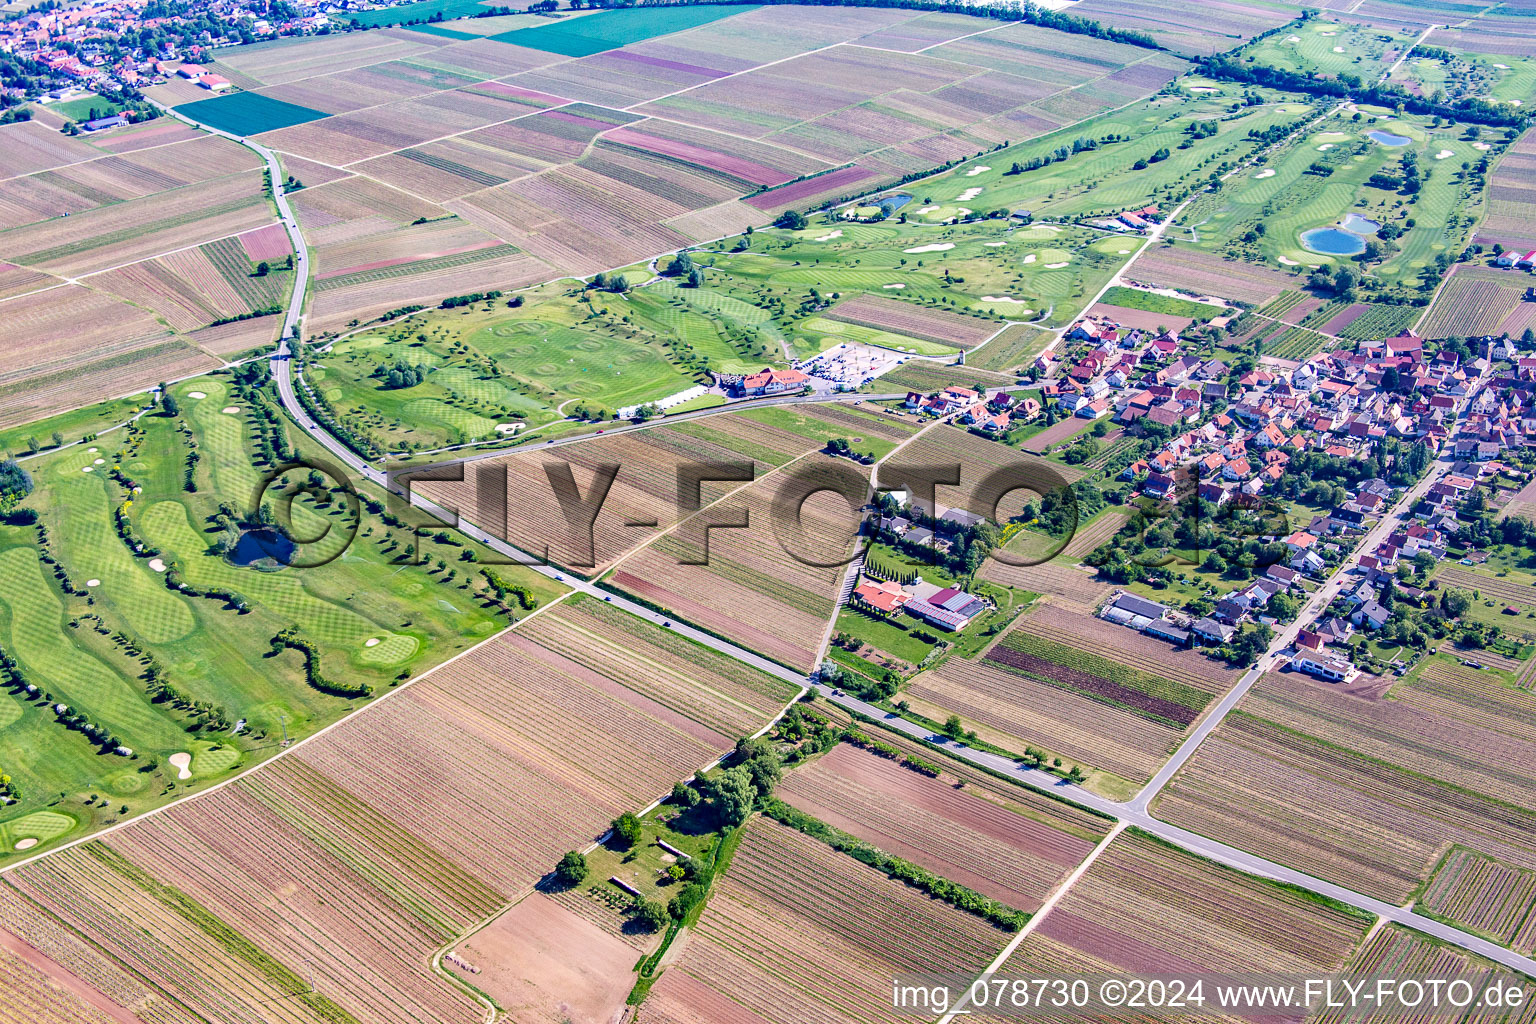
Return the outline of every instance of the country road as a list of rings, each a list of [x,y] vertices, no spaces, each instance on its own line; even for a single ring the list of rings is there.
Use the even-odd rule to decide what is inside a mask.
[[[1024,785],[1054,793],[1153,834],[1181,848],[1244,872],[1292,884],[1425,933],[1536,979],[1536,961],[1462,930],[1157,820],[1146,808],[1151,799],[1185,762],[1258,677],[1261,668],[1279,649],[1274,647],[1224,699],[1138,797],[1127,803],[1110,801],[1039,770],[1026,768],[1013,760],[931,735],[928,729],[820,684],[816,687],[827,698],[909,735],[931,739],[958,757],[997,772]],[[290,343],[297,333],[308,283],[308,251],[282,190],[282,175],[275,156],[264,147],[170,111],[172,116],[248,146],[268,163],[277,207],[296,246],[296,279],[282,340],[270,363],[284,409],[305,432],[350,469],[375,485],[388,486],[385,472],[367,463],[311,418],[296,399],[293,388]],[[702,645],[803,688],[807,677],[757,654],[540,562],[533,557],[413,492],[410,503],[446,522],[454,522],[460,532],[530,569]],[[1438,464],[1369,534],[1349,563],[1375,534],[1396,524],[1416,493],[1421,493],[1449,468]],[[1341,580],[1342,565],[1307,606],[1325,599],[1324,591]],[[1274,641],[1294,636],[1294,625]],[[596,436],[591,434],[566,440],[571,443]]]

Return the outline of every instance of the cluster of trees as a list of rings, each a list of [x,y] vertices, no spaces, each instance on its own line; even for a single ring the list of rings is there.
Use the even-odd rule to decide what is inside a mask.
[[[826,451],[833,456],[845,457],[862,464],[871,464],[876,460],[873,454],[856,450],[847,438],[834,438],[826,444]]]
[[[34,484],[31,475],[12,457],[0,462],[0,517],[9,518],[22,500],[32,492]]]
[[[498,602],[506,606],[509,597],[516,599],[520,608],[524,610],[534,610],[537,606],[537,600],[526,585],[510,583],[490,568],[483,568],[482,573],[495,595]]]
[[[1452,101],[1440,96],[1423,97],[1409,92],[1398,84],[1368,82],[1349,72],[1340,73],[1337,78],[1316,78],[1301,72],[1254,63],[1248,63],[1235,56],[1220,54],[1213,56],[1191,58],[1205,75],[1219,81],[1256,85],[1279,90],[1333,98],[1348,98],[1360,103],[1405,110],[1414,114],[1427,116],[1436,115],[1453,120],[1501,126],[1524,126],[1529,116],[1520,109],[1480,98],[1467,97]]]
[[[1085,137],[1079,137],[1073,141],[1070,147],[1063,145],[1044,155],[1031,157],[1022,162],[1014,161],[1008,170],[1004,172],[1005,176],[1018,175],[1036,170],[1054,163],[1065,161],[1076,154],[1097,149],[1101,140]],[[1103,141],[1108,142],[1119,141],[1119,136],[1107,136]]]
[[[297,628],[289,627],[274,635],[271,640],[271,656],[279,655],[285,648],[299,651],[304,659],[306,679],[311,686],[320,691],[336,696],[347,698],[371,696],[373,690],[371,685],[365,682],[345,682],[332,680],[321,673],[321,653],[313,642],[299,635]]]
[[[904,517],[916,525],[929,529],[936,535],[951,542],[947,552],[915,544],[903,537],[880,530],[876,538],[914,557],[945,568],[958,576],[971,576],[981,567],[987,557],[1000,541],[998,527],[985,519],[973,526],[965,526],[946,520],[939,519],[916,507],[902,507],[890,493],[882,493],[877,503],[881,515],[887,517]]]
[[[439,308],[448,309],[463,307],[482,301],[493,301],[503,294],[499,289],[483,292],[477,292],[445,298],[439,303]]]
[[[686,250],[677,254],[670,262],[664,275],[681,279],[686,287],[697,288],[702,286],[704,281],[703,270],[695,264],[691,256]]]
[[[372,372],[371,377],[383,380],[385,389],[396,390],[417,386],[426,380],[429,370],[425,364],[411,364],[402,359],[397,359],[393,366],[386,368],[382,363]]]
[[[621,294],[629,290],[630,285],[626,276],[622,274],[611,274],[599,272],[589,284],[587,288]]]

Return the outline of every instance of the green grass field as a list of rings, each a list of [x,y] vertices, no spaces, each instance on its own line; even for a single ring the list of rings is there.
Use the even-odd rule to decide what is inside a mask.
[[[932,205],[970,208],[977,211],[1029,209],[1037,220],[1042,217],[1110,216],[1183,194],[1224,162],[1245,157],[1253,149],[1247,133],[1293,120],[1305,108],[1276,94],[1266,94],[1271,102],[1247,108],[1235,116],[1228,111],[1243,91],[1237,86],[1211,84],[1199,86],[1214,91],[1161,95],[997,152],[987,153],[941,174],[906,186],[923,207]],[[1031,171],[1009,174],[1015,162],[1025,166],[1032,159],[1050,157],[1063,147],[1070,151],[1078,139],[1098,141],[1097,147],[1073,154]],[[1194,121],[1217,123],[1216,135],[1191,141],[1187,128]],[[1164,148],[1170,155],[1137,171],[1135,161],[1149,158]],[[1104,141],[1114,135],[1124,141]]]
[[[1179,224],[1195,230],[1198,248],[1237,257],[1260,257],[1272,265],[1327,266],[1337,258],[1307,250],[1300,239],[1302,231],[1334,225],[1349,213],[1403,228],[1405,233],[1390,245],[1372,272],[1385,283],[1413,285],[1441,253],[1460,253],[1483,200],[1462,179],[1462,162],[1475,163],[1482,155],[1459,127],[1433,128],[1427,119],[1408,116],[1394,118],[1366,113],[1359,122],[1342,114],[1321,122],[1303,138],[1271,156],[1263,168],[1250,169],[1232,179],[1210,202],[1192,205]],[[1405,151],[1415,152],[1419,167],[1429,175],[1420,192],[1412,196],[1367,184],[1373,173],[1395,171]],[[1409,146],[1391,149],[1368,139],[1366,131],[1381,130],[1411,138]],[[1245,235],[1262,224],[1263,236],[1249,242]],[[1313,164],[1328,167],[1328,174],[1308,173]]]
[[[301,739],[358,704],[309,687],[296,654],[271,655],[268,640],[289,625],[320,646],[323,673],[331,679],[369,683],[377,694],[491,634],[507,623],[500,611],[485,607],[476,568],[459,560],[463,545],[424,539],[422,566],[403,559],[406,536],[366,511],[349,545],[339,502],[330,509],[295,501],[292,532],[299,538],[318,537],[322,525],[336,527],[330,538],[301,545],[303,553],[336,556],[315,567],[266,570],[234,565],[214,545],[228,534],[213,520],[221,506],[249,511],[262,473],[253,434],[255,394],[240,394],[227,377],[213,376],[172,385],[180,407],[177,418],[153,413],[132,428],[28,462],[36,487],[24,504],[37,510],[50,554],[69,578],[66,589],[40,557],[38,527],[0,525],[0,643],[40,695],[0,694],[0,769],[17,779],[23,798],[0,810],[0,859],[29,836],[43,845],[139,812],[276,752],[282,734]],[[144,676],[150,658],[178,692],[223,708],[227,723],[245,722],[239,733],[201,729],[189,711],[149,700]],[[111,731],[135,756],[108,754],[56,721],[53,702],[67,705]],[[194,588],[230,590],[248,603],[245,613],[216,600],[171,590],[166,569]],[[503,577],[529,586],[542,604],[564,588],[523,568],[497,567]],[[135,552],[115,531],[113,513],[124,499],[134,535],[159,552]],[[178,751],[192,755],[191,778],[181,780],[165,759]],[[116,466],[140,489],[134,494],[109,476]],[[195,450],[194,491],[185,490],[187,457]]]
[[[242,136],[258,134],[329,117],[325,112],[274,99],[256,93],[242,92],[181,104],[174,108],[179,113],[215,128]]]
[[[572,57],[583,57],[656,37],[697,27],[726,17],[757,9],[753,6],[713,6],[697,5],[611,10],[572,21],[537,27],[517,29],[490,37],[516,45]],[[452,0],[432,0],[438,3]]]
[[[1314,18],[1290,31],[1274,34],[1244,50],[1244,56],[1264,65],[1314,76],[1335,77],[1341,74],[1353,74],[1366,81],[1373,81],[1381,76],[1406,46],[1413,45],[1415,33],[1382,27]]]
[[[375,10],[351,12],[346,15],[353,23],[371,28],[422,22],[439,15],[446,20],[463,18],[487,9],[479,0],[421,0],[411,3]]]
[[[96,117],[106,117],[124,109],[123,105],[111,101],[97,95],[92,94],[68,100],[50,103],[42,107],[72,121],[81,122],[91,119],[93,109]]]
[[[112,400],[25,424],[0,430],[0,452],[21,455],[33,450],[33,440],[44,446],[52,446],[54,432],[61,434],[65,443],[80,441],[85,436],[116,426],[130,418],[147,403],[147,395]]]
[[[1226,312],[1225,307],[1172,297],[1143,290],[1118,286],[1107,291],[1102,301],[1109,304],[1175,316],[1187,317],[1198,320],[1203,320]]]

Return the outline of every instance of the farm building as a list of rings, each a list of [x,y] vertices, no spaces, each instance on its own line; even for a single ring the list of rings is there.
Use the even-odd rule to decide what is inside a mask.
[[[808,375],[796,369],[781,370],[765,367],[762,371],[743,377],[737,387],[740,394],[750,397],[782,393],[804,387],[809,381]]]
[[[891,615],[898,611],[911,600],[911,596],[900,585],[892,581],[874,579],[866,577],[853,592],[854,602],[882,615]]]

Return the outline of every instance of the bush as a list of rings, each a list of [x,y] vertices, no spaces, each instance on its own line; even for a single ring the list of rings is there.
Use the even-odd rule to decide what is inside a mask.
[[[658,901],[637,899],[632,906],[633,919],[644,931],[655,932],[668,923],[668,910]]]

